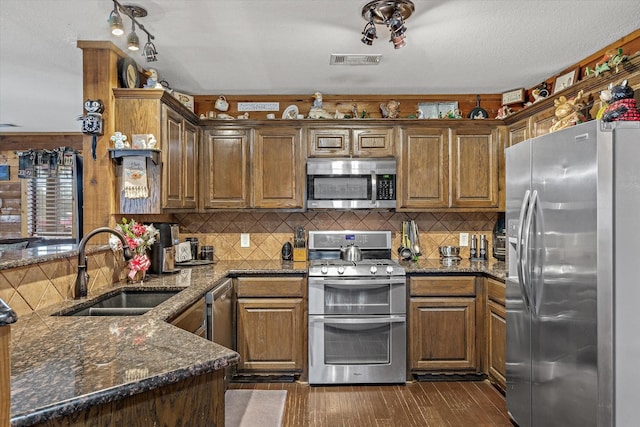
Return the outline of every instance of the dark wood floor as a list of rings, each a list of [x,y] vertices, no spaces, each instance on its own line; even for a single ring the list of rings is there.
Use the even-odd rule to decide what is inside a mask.
[[[403,386],[399,385],[381,386],[334,386],[326,387],[312,386],[302,383],[232,383],[229,388],[238,389],[268,389],[287,390],[287,400],[284,417],[283,427],[375,427],[448,426],[463,427],[498,426],[513,427],[507,415],[504,396],[488,382],[413,382]]]

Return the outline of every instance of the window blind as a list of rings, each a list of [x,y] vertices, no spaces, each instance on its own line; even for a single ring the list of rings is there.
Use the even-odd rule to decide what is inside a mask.
[[[73,238],[76,234],[76,223],[75,212],[77,212],[78,201],[76,196],[78,191],[77,184],[75,162],[67,165],[57,165],[56,171],[51,171],[49,164],[39,165],[34,165],[32,177],[27,180],[26,196],[27,200],[27,231],[29,236],[55,238]]]

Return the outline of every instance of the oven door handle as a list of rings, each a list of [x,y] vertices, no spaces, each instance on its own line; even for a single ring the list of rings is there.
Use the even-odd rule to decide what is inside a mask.
[[[368,286],[373,285],[405,285],[406,281],[405,277],[390,278],[388,277],[376,277],[378,278],[364,279],[351,279],[347,278],[341,279],[324,279],[320,281],[314,283],[318,284],[334,286],[342,286],[346,287],[356,285],[364,285]]]
[[[406,322],[406,316],[400,316],[392,315],[394,316],[376,317],[355,317],[351,316],[347,318],[319,316],[309,316],[309,323],[339,324],[364,324],[387,323],[402,323]]]

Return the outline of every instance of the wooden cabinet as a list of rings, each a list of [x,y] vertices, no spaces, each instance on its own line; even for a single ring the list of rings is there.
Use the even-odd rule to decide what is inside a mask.
[[[551,109],[544,110],[533,115],[530,119],[530,133],[529,137],[532,138],[543,135],[548,134],[551,127],[553,126],[555,117],[555,108],[549,108]]]
[[[304,192],[304,158],[301,145],[301,132],[299,128],[285,127],[263,128],[256,129],[253,144],[253,208],[302,208],[304,204],[303,196]]]
[[[197,186],[196,179],[198,169],[197,165],[198,151],[198,128],[184,119],[179,113],[166,105],[162,105],[162,116],[163,129],[161,143],[163,155],[163,181],[162,208],[195,209],[197,206]]]
[[[362,157],[394,157],[394,137],[395,131],[393,127],[383,127],[369,126],[367,127],[339,128],[323,128],[317,127],[309,128],[307,132],[308,142],[308,153],[309,157],[343,157],[347,156]]]
[[[507,147],[515,145],[526,140],[530,138],[529,125],[529,119],[527,118],[507,126]]]
[[[409,281],[410,291],[409,314],[409,363],[411,371],[435,373],[454,371],[476,372],[478,368],[476,345],[476,294],[474,277],[441,276],[437,277],[411,277]]]
[[[128,204],[129,209],[121,213],[137,213],[141,214],[162,213],[162,209],[187,211],[196,209],[198,196],[197,192],[198,186],[197,182],[199,155],[198,149],[200,132],[196,115],[182,105],[179,101],[164,90],[148,89],[113,89],[115,100],[115,128],[130,138],[135,134],[153,134],[157,141],[156,149],[161,149],[161,173],[157,172],[151,161],[147,159],[147,169],[149,188],[149,198],[133,199]]]
[[[280,373],[299,374],[305,371],[307,357],[306,345],[307,341],[306,314],[306,280],[302,277],[281,276],[283,277],[240,277],[236,279],[237,295],[237,350],[240,355],[239,373]]]
[[[300,128],[284,127],[242,128],[222,127],[205,131],[202,153],[202,205],[204,209],[219,208],[243,208],[298,209],[304,207],[304,155],[301,145]]]
[[[486,279],[487,291],[487,301],[485,318],[486,324],[487,368],[489,379],[505,392],[506,388],[506,325],[505,294],[505,284],[490,278]]]
[[[398,210],[412,211],[454,209],[466,210],[475,209],[497,209],[499,205],[499,132],[495,126],[486,125],[451,128],[433,127],[406,127],[402,129],[399,165],[399,191]]]
[[[245,208],[250,206],[249,179],[249,133],[250,129],[222,129],[209,130],[205,132],[202,147],[202,172],[200,176],[201,182],[202,208]]]
[[[449,206],[449,142],[448,129],[428,128],[410,128],[402,130],[401,147],[398,169],[398,210],[409,209],[420,210],[434,208],[445,208]]]
[[[206,333],[205,324],[206,311],[205,300],[206,299],[202,298],[195,303],[170,320],[171,324],[199,336],[204,338]]]

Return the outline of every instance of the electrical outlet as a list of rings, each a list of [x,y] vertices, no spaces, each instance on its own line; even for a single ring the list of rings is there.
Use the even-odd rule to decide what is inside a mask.
[[[460,233],[459,238],[459,246],[464,247],[468,246],[469,244],[469,234],[467,233]]]
[[[250,247],[250,234],[248,233],[241,233],[241,240],[240,245],[242,248],[246,248]]]

